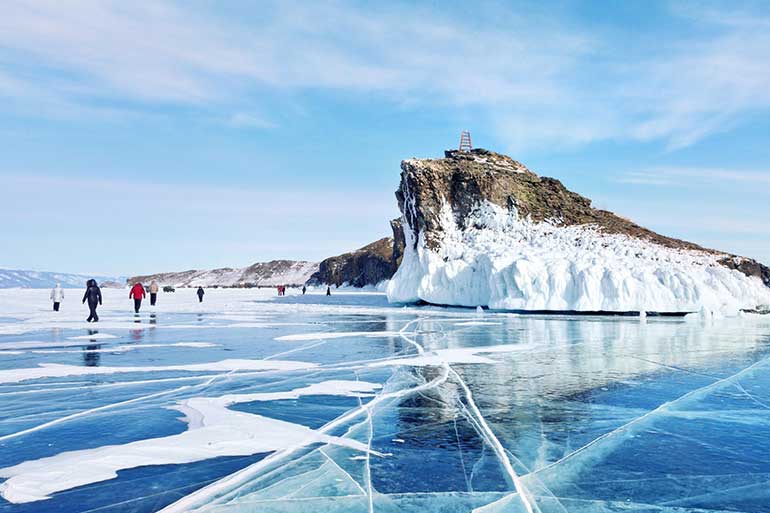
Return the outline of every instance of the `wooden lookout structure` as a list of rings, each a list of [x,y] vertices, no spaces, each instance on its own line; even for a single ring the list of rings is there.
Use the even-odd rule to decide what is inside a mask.
[[[470,132],[464,129],[461,134],[460,142],[459,147],[459,151],[464,152],[470,152],[472,149],[472,145]]]

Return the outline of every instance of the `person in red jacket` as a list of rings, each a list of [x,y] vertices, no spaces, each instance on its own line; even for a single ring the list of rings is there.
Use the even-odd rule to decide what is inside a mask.
[[[141,283],[137,282],[131,289],[129,294],[129,298],[134,298],[134,303],[135,313],[138,313],[140,309],[142,300],[146,295],[144,288]]]

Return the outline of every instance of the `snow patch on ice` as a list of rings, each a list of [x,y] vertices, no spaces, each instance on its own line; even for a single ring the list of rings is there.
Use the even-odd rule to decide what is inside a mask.
[[[494,364],[499,362],[481,355],[487,354],[520,352],[532,350],[535,346],[534,344],[505,344],[503,345],[441,349],[430,352],[426,352],[414,357],[395,358],[369,363],[368,367],[384,367],[398,365],[402,365],[418,367],[431,366],[439,366],[447,364]]]
[[[65,347],[80,347],[86,344],[88,342],[76,341],[69,342],[65,341],[57,342],[29,341],[20,341],[16,342],[0,343],[0,351],[13,350],[35,349]]]
[[[394,331],[358,331],[356,332],[320,332],[299,334],[287,335],[274,338],[278,341],[295,341],[318,340],[332,339],[354,337],[377,338],[382,337],[398,337],[400,332]]]
[[[119,345],[104,348],[92,349],[75,350],[69,349],[34,349],[27,352],[37,354],[63,354],[89,352],[96,353],[121,353],[143,349],[184,347],[189,348],[205,348],[218,347],[219,344],[199,342],[182,342],[178,343],[142,344]],[[20,354],[24,354],[24,351],[0,351],[0,355]],[[77,346],[84,346],[80,342]]]
[[[176,371],[191,372],[214,371],[212,372],[234,371],[298,370],[316,367],[317,364],[298,361],[280,360],[255,360],[230,359],[214,362],[196,364],[163,366],[85,367],[72,365],[56,364],[42,364],[38,367],[0,370],[0,383],[10,383],[36,379],[70,376],[103,375],[120,373],[143,372],[172,372]]]
[[[115,478],[118,471],[142,466],[189,463],[224,456],[242,456],[319,443],[338,445],[366,452],[370,451],[366,445],[352,439],[326,435],[301,425],[248,413],[229,410],[227,406],[235,403],[295,398],[304,395],[332,395],[357,396],[380,388],[379,384],[357,381],[332,380],[285,392],[275,392],[259,394],[233,394],[215,398],[197,397],[182,401],[172,408],[182,412],[188,429],[181,434],[92,449],[64,452],[51,457],[27,461],[11,467],[0,469],[0,477],[8,479],[0,485],[0,495],[12,503],[25,503],[47,499],[56,492]]]
[[[95,340],[114,339],[119,337],[114,335],[106,333],[95,333],[93,334],[68,337],[68,340]]]

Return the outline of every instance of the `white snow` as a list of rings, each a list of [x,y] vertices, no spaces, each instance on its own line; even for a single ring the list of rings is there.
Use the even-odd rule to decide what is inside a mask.
[[[79,336],[68,337],[68,340],[97,340],[102,339],[100,340],[119,338],[116,336],[111,334],[105,333],[96,333],[92,334]]]
[[[304,326],[306,322],[274,322],[275,314],[306,312],[310,314],[322,312],[332,314],[351,312],[372,314],[392,312],[392,308],[383,301],[383,306],[372,306],[368,299],[379,294],[354,291],[335,291],[332,296],[335,300],[343,294],[351,299],[351,304],[340,304],[336,301],[326,303],[325,288],[320,294],[307,293],[308,303],[293,302],[291,296],[300,295],[299,289],[288,289],[286,298],[277,297],[275,289],[259,288],[207,289],[203,304],[199,303],[194,290],[184,288],[172,293],[160,293],[157,306],[148,308],[144,304],[138,318],[134,316],[133,302],[123,289],[102,289],[103,304],[98,310],[100,321],[96,323],[87,323],[88,307],[80,303],[80,297],[65,299],[60,312],[52,312],[48,289],[0,289],[0,335],[18,335],[44,330],[94,330],[125,336],[128,331],[155,329],[217,329],[269,328],[279,326]],[[166,314],[185,314],[194,313],[204,315],[207,322],[179,322],[150,324],[148,315],[153,313]],[[230,321],[225,324],[211,324],[210,321]],[[311,301],[314,296],[319,297],[318,301]]]
[[[332,380],[285,392],[277,392],[258,394],[233,394],[215,398],[195,397],[182,401],[172,408],[184,413],[187,430],[181,434],[137,441],[122,445],[111,445],[90,449],[65,452],[49,457],[24,462],[14,466],[0,469],[0,477],[8,479],[0,485],[0,495],[12,503],[24,503],[47,499],[55,492],[115,478],[120,470],[150,465],[183,464],[223,456],[249,455],[318,443],[338,445],[366,452],[370,451],[365,444],[350,439],[323,434],[301,425],[253,414],[229,410],[226,406],[237,403],[295,398],[305,395],[338,395],[358,397],[381,387],[377,384],[359,381]]]
[[[86,352],[95,353],[120,353],[152,348],[176,348],[180,347],[191,348],[204,348],[217,347],[218,344],[199,342],[182,342],[178,343],[135,344],[110,346],[105,348],[93,349],[87,349]],[[81,349],[74,350],[70,349],[33,349],[28,353],[39,354],[65,354],[76,353],[81,354],[85,351]],[[23,354],[26,352],[17,350],[5,351],[0,350],[0,355]],[[84,347],[82,342],[75,345],[78,347]]]
[[[45,348],[68,347],[82,347],[85,343],[81,341],[76,341],[68,342],[64,341],[60,342],[25,341],[18,341],[16,342],[10,342],[0,343],[0,351],[15,350],[38,349]]]
[[[479,204],[465,222],[466,230],[458,227],[448,204],[444,204],[440,214],[444,235],[437,252],[427,248],[421,232],[415,250],[412,231],[405,220],[406,249],[402,264],[387,287],[389,301],[407,303],[422,300],[430,303],[473,307],[483,305],[494,309],[521,310],[708,312],[712,314],[734,314],[739,310],[770,302],[770,289],[759,280],[717,264],[719,258],[725,256],[690,250],[675,250],[623,235],[606,234],[589,225],[560,227],[548,222],[532,222],[491,203]]]
[[[125,282],[125,278],[121,277],[90,276],[81,274],[61,273],[40,271],[22,270],[0,269],[0,289],[9,288],[52,288],[59,282],[63,288],[78,288],[83,287],[88,279],[94,278],[100,283],[108,281],[119,283]]]
[[[508,353],[530,351],[537,346],[530,344],[501,344],[503,345],[441,349],[423,353],[413,357],[395,358],[369,363],[368,367],[385,367],[399,365],[419,367],[432,366],[439,366],[447,364],[494,364],[496,361],[481,355],[485,354]]]
[[[272,262],[258,263],[251,266],[239,268],[228,268],[170,273],[163,273],[156,275],[159,285],[170,285],[176,287],[208,287],[212,286],[231,287],[246,284],[257,284],[262,287],[272,287],[278,285],[302,285],[318,270],[319,264],[315,262],[301,261],[292,261],[290,262]]]
[[[281,341],[294,341],[321,340],[354,337],[375,338],[386,337],[398,337],[400,332],[390,331],[373,331],[369,332],[363,331],[357,331],[355,332],[321,332],[298,334],[288,335],[277,337],[274,340]]]
[[[229,359],[215,362],[196,364],[164,366],[84,367],[72,365],[52,364],[42,364],[38,367],[0,370],[0,383],[11,383],[35,379],[71,376],[104,375],[117,373],[174,371],[193,372],[211,371],[215,372],[226,371],[256,371],[279,370],[296,370],[314,368],[316,364],[298,361]]]

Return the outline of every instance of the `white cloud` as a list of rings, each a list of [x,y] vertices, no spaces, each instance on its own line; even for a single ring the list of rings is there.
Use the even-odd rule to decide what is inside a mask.
[[[0,24],[0,58],[13,64],[18,80],[31,84],[45,82],[45,91],[26,89],[34,106],[43,92],[60,100],[63,105],[87,106],[107,98],[142,103],[171,103],[247,113],[253,111],[253,91],[319,90],[344,91],[353,94],[377,94],[397,104],[422,104],[479,109],[480,115],[498,118],[494,111],[532,119],[538,109],[549,109],[573,100],[565,78],[592,46],[591,38],[556,23],[543,21],[537,28],[524,13],[506,21],[507,31],[489,24],[483,30],[449,19],[441,13],[413,7],[384,6],[365,8],[338,3],[302,4],[275,2],[259,11],[269,13],[245,22],[234,19],[225,20],[170,3],[135,4],[116,1],[96,2],[85,0],[64,3],[53,0],[12,0],[4,6]],[[237,126],[269,125],[251,114],[236,114],[228,121]],[[510,110],[513,105],[526,105],[529,112]],[[15,87],[14,96],[24,97],[25,87]]]
[[[672,13],[694,30],[695,35],[676,37],[666,44],[652,39],[637,55],[618,50],[618,37],[581,27],[576,21],[518,6],[477,7],[472,18],[451,18],[451,10],[396,4],[373,4],[271,2],[250,13],[231,12],[228,17],[199,9],[200,4],[164,2],[10,0],[4,3],[0,24],[0,59],[12,73],[0,77],[0,94],[18,101],[26,96],[34,113],[84,110],[90,113],[101,105],[124,101],[140,110],[167,103],[223,112],[220,117],[236,127],[269,128],[273,123],[255,112],[264,112],[260,92],[279,94],[299,90],[324,90],[369,95],[410,108],[426,105],[465,110],[480,123],[491,125],[512,150],[532,146],[576,146],[603,140],[664,140],[670,148],[680,148],[739,123],[747,114],[770,108],[770,21],[758,15],[680,10]],[[39,109],[39,98],[45,98],[49,109]]]
[[[256,114],[240,112],[237,112],[229,117],[229,124],[235,127],[243,128],[266,129],[275,128],[277,125],[264,117]]]
[[[620,176],[617,181],[623,183],[659,186],[673,186],[688,187],[707,184],[711,186],[715,183],[730,187],[740,185],[770,187],[770,170],[763,171],[740,170],[719,168],[658,166],[649,169],[628,172]]]

